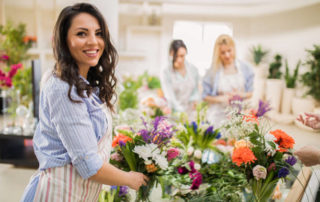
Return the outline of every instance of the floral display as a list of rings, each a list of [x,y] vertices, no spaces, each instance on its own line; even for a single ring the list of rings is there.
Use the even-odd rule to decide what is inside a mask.
[[[172,124],[164,117],[159,116],[149,123],[143,120],[143,127],[137,132],[130,129],[124,130],[118,129],[118,134],[113,139],[112,146],[114,147],[114,151],[111,156],[111,163],[124,170],[138,171],[143,173],[149,177],[148,185],[141,187],[137,195],[136,201],[149,201],[149,195],[155,183],[159,181],[158,176],[168,168],[168,156],[166,148],[170,141],[175,131]]]

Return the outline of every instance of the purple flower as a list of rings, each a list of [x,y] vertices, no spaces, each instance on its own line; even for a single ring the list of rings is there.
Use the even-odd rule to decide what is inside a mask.
[[[213,134],[214,130],[213,131],[214,127],[212,126],[211,126],[207,128],[205,132],[205,135],[209,135]]]
[[[292,166],[296,164],[295,163],[297,162],[297,160],[294,156],[290,156],[284,161],[286,162]]]
[[[121,147],[125,147],[126,145],[126,143],[124,141],[120,140],[119,141],[119,146]]]
[[[259,105],[258,110],[256,114],[257,117],[261,117],[262,116],[266,113],[271,110],[271,108],[269,104],[269,102],[264,102],[261,100],[259,100]]]
[[[194,132],[194,133],[198,133],[197,132],[198,127],[196,122],[194,120],[192,123],[191,121],[191,126]]]
[[[288,168],[283,167],[283,168],[280,169],[278,173],[278,178],[285,178],[289,173],[289,172]]]
[[[178,173],[180,174],[184,174],[188,173],[188,170],[184,167],[178,167]]]
[[[128,192],[128,187],[126,186],[120,186],[119,195],[120,197],[126,195]]]
[[[229,98],[229,105],[230,103],[231,107],[236,108],[238,109],[238,113],[240,113],[242,109],[242,107],[241,103],[243,100],[243,98],[242,97],[238,95],[234,95],[230,100]]]
[[[217,134],[216,139],[220,139],[221,137],[221,132],[217,132],[219,133]]]

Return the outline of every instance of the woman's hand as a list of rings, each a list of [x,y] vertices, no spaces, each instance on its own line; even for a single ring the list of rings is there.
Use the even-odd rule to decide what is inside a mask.
[[[309,113],[305,113],[305,119],[302,115],[298,115],[300,116],[296,119],[305,125],[314,129],[320,129],[320,114]]]
[[[300,159],[303,164],[307,166],[311,166],[315,165],[320,164],[320,149],[317,148],[313,146],[305,146],[295,152],[294,155],[295,155]]]
[[[137,191],[139,190],[140,186],[145,185],[147,185],[147,180],[148,182],[149,178],[143,174],[138,172],[131,171],[129,172],[128,173],[128,183],[129,181],[128,186],[132,189],[133,189]]]

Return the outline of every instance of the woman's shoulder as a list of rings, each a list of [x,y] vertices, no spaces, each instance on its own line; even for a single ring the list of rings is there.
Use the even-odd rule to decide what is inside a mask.
[[[65,81],[64,81],[58,77],[54,75],[51,75],[44,84],[43,89],[42,87],[42,92],[49,95],[50,94],[54,96],[57,96],[62,94],[65,95],[68,93],[69,89],[69,84]],[[75,91],[74,86],[71,92],[73,95],[73,91]]]

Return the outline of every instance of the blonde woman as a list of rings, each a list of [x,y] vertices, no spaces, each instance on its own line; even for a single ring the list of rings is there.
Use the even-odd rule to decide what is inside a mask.
[[[231,99],[235,96],[242,99],[249,99],[252,95],[254,74],[252,68],[245,63],[241,61],[236,59],[236,52],[235,43],[231,36],[223,34],[218,37],[215,44],[211,67],[210,68],[205,75],[203,79],[203,89],[202,96],[203,100],[210,104],[207,114],[208,121],[212,122],[216,127],[220,127],[221,123],[225,118],[225,109]]]

